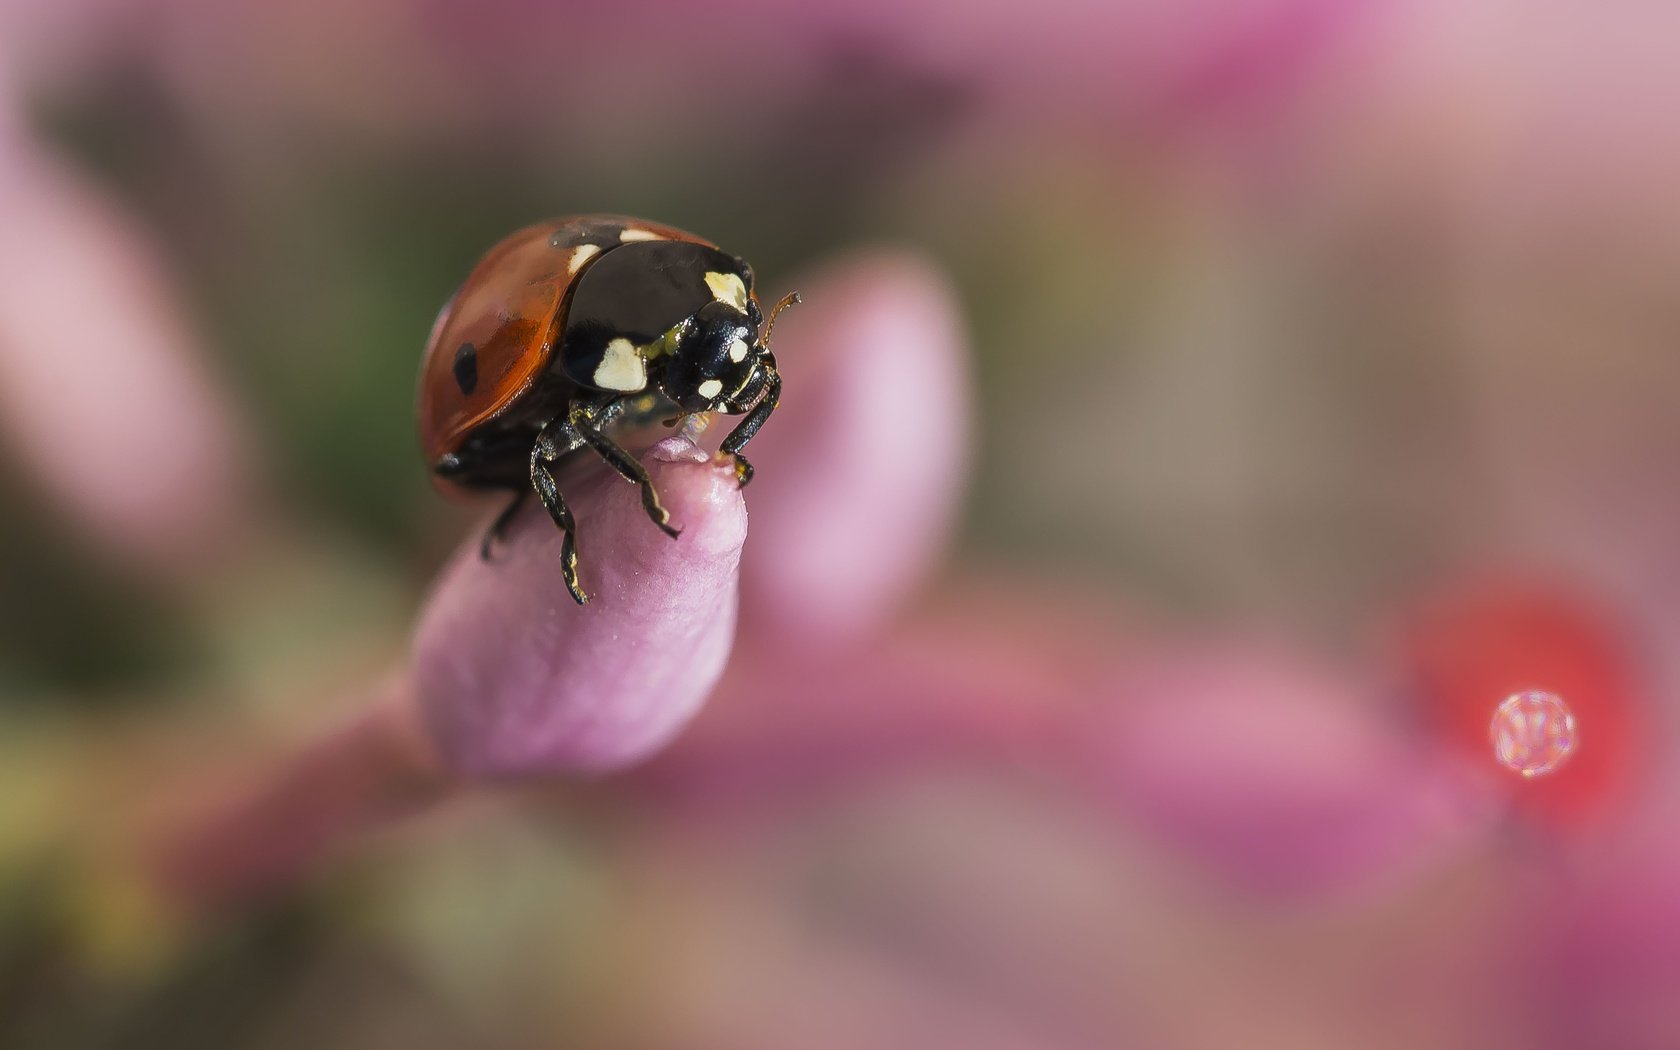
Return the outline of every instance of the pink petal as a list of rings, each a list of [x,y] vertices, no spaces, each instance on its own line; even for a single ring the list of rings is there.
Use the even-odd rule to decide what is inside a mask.
[[[756,537],[742,579],[745,633],[756,645],[831,644],[852,640],[878,626],[926,579],[947,541],[966,478],[972,390],[960,307],[945,277],[918,256],[876,249],[835,263],[799,284],[805,302],[784,315],[774,336],[775,353],[786,380],[783,407],[748,452],[759,469],[751,490]]]
[[[250,469],[246,435],[236,426],[219,388],[208,374],[164,276],[165,267],[141,232],[75,177],[41,154],[0,115],[0,281],[0,432],[41,487],[84,534],[119,557],[167,574],[207,563],[208,547],[226,540],[247,509]]]
[[[1216,651],[1181,655],[1130,675],[1105,725],[1085,726],[1085,753],[1095,785],[1153,833],[1233,882],[1266,892],[1309,893],[1343,890],[1409,872],[1485,830],[1495,813],[1488,797],[1437,756],[1408,745],[1405,736],[1362,704],[1362,690],[1328,672],[1271,653]]]
[[[631,777],[625,786],[650,798],[666,815],[680,809],[730,820],[799,812],[813,795],[875,783],[890,770],[955,762],[988,766],[1028,764],[1060,771],[1067,763],[1068,742],[1089,719],[1091,697],[1107,686],[1117,652],[1135,646],[1138,630],[1105,603],[1088,600],[1073,589],[1029,580],[999,581],[970,579],[952,582],[863,651],[823,654],[762,651],[732,664],[718,698],[680,741]]]
[[[1536,1027],[1547,1036],[1534,1044],[1551,1047],[1609,1047],[1660,1050],[1680,1045],[1680,938],[1680,839],[1664,826],[1648,842],[1600,844],[1585,859],[1585,878],[1555,883],[1550,898],[1534,892],[1534,871],[1524,873],[1529,892],[1516,898],[1513,927],[1523,939],[1512,954],[1535,980],[1529,987]],[[1665,818],[1673,801],[1664,799]]]

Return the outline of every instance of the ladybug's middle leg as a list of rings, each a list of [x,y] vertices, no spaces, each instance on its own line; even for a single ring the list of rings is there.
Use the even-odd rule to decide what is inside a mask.
[[[567,421],[570,430],[593,449],[620,475],[639,486],[644,509],[652,521],[672,538],[676,538],[681,530],[671,525],[669,513],[661,504],[651,479],[646,470],[638,461],[597,427],[600,409],[585,402],[574,402],[569,411]]]

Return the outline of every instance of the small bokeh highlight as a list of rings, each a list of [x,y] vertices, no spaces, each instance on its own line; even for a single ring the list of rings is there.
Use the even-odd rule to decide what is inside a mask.
[[[1543,690],[1526,690],[1507,697],[1496,709],[1490,725],[1490,736],[1497,759],[1503,767],[1526,778],[1544,776],[1555,771],[1568,761],[1578,743],[1577,727],[1574,715],[1561,697]]]

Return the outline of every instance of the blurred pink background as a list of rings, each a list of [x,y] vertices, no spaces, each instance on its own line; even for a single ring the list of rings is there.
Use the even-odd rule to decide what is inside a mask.
[[[15,0],[0,10],[0,687],[0,1044],[34,1047],[896,1047],[1680,1047],[1680,787],[1672,772],[1680,599],[1680,295],[1680,16],[1661,5],[1344,0],[838,4],[376,1],[357,5]],[[723,683],[693,727],[646,767],[597,780],[478,790],[326,856],[279,892],[231,908],[160,898],[138,861],[167,817],[354,713],[405,648],[428,583],[480,513],[437,501],[414,446],[413,382],[432,317],[482,249],[543,215],[632,213],[695,230],[752,260],[766,288],[833,288],[784,321],[786,345],[930,345],[949,353],[849,374],[826,359],[758,441],[791,495],[749,489],[741,634]],[[1494,766],[1485,721],[1509,688],[1553,688],[1575,707],[1581,751],[1554,779],[1526,783]],[[892,385],[895,431],[811,406],[867,400]],[[847,506],[885,454],[911,464],[881,505]],[[891,579],[831,580],[854,546],[879,545]],[[752,576],[753,559],[812,573]],[[775,462],[779,425],[802,459]]]

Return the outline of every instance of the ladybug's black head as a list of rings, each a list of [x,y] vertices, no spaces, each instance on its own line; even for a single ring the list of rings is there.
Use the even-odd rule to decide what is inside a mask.
[[[729,303],[714,300],[701,308],[692,318],[659,382],[665,394],[682,409],[695,412],[708,411],[736,414],[746,411],[758,397],[776,366],[766,347],[759,342],[757,320]]]

